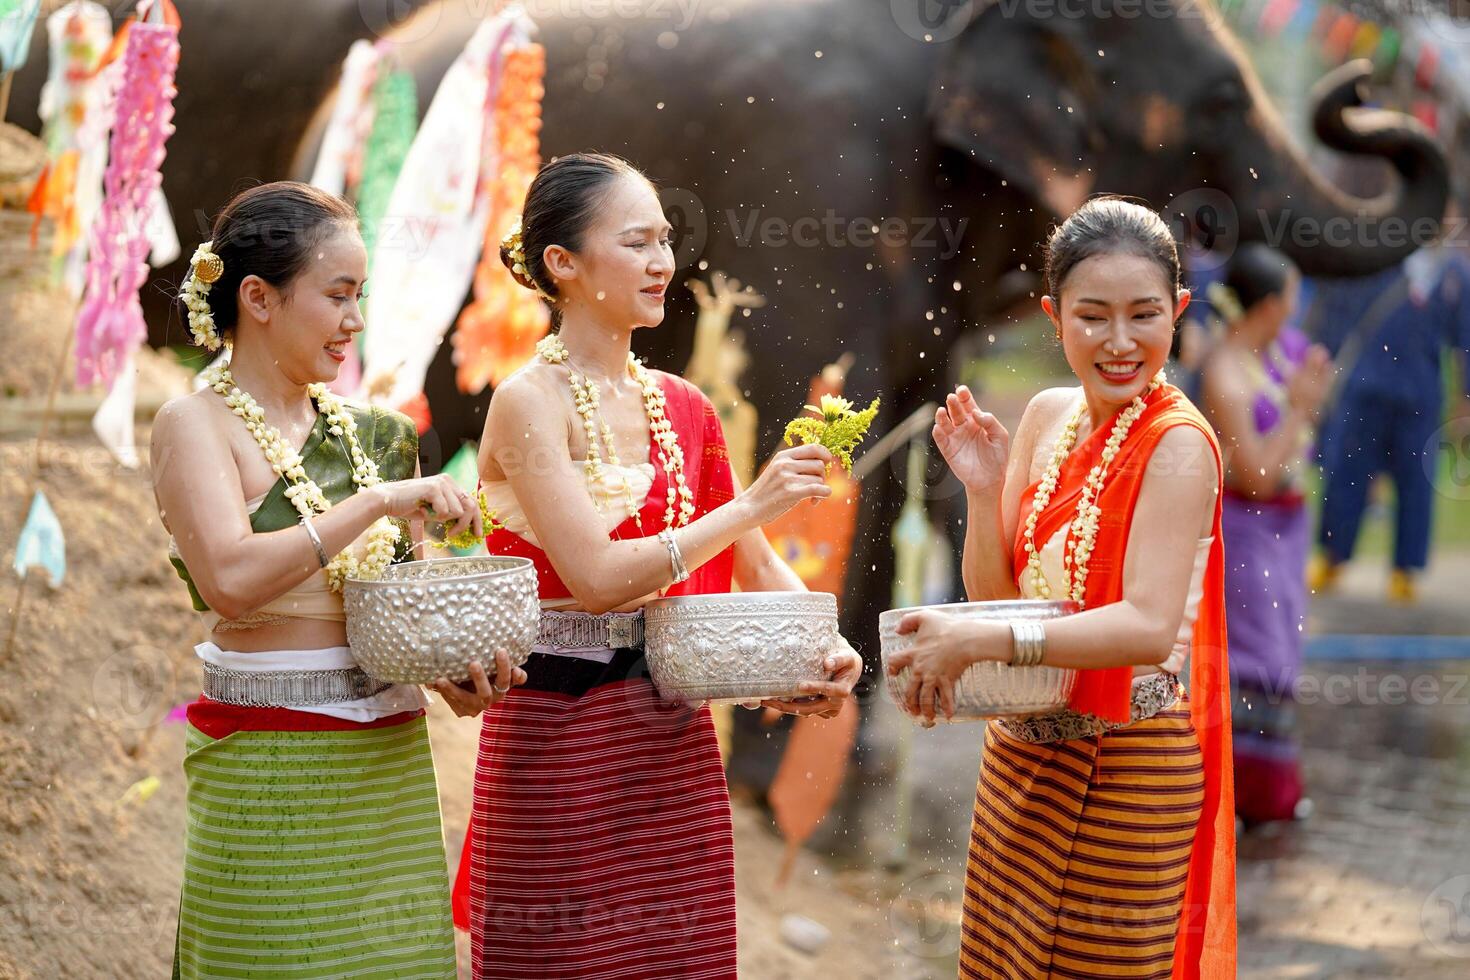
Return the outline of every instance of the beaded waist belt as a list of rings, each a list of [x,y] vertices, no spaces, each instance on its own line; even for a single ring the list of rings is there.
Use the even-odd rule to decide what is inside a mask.
[[[575,648],[604,648],[613,649],[642,648],[644,644],[644,614],[640,611],[629,613],[610,613],[599,615],[571,612],[542,611],[537,646]]]
[[[247,707],[289,707],[325,705],[367,698],[393,685],[371,677],[358,667],[321,670],[285,670],[251,671],[233,670],[204,661],[203,694],[211,700]]]
[[[1055,742],[1100,735],[1152,717],[1176,704],[1181,696],[1181,689],[1177,678],[1174,674],[1160,673],[1133,685],[1130,706],[1130,717],[1128,722],[1114,722],[1068,709],[1046,715],[1016,719],[1000,719],[997,723],[1012,737],[1031,743]]]

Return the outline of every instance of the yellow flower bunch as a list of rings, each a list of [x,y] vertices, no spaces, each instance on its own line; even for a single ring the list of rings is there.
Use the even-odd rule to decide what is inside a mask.
[[[850,400],[838,396],[822,395],[820,406],[806,406],[806,410],[819,417],[802,416],[788,423],[784,435],[787,446],[796,446],[798,439],[803,445],[820,444],[835,455],[850,475],[853,466],[852,453],[864,438],[879,410],[880,398],[875,398],[866,410],[855,411]]]
[[[448,524],[443,525],[446,534],[442,541],[431,542],[431,546],[442,549],[453,548],[462,550],[472,548],[484,540],[484,537],[503,527],[498,521],[495,512],[489,508],[484,492],[480,490],[477,496],[482,519],[484,536],[476,536],[470,526],[457,535],[447,536]]]

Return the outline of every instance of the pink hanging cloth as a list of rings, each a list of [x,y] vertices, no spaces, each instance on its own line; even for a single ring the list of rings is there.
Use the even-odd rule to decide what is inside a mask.
[[[104,199],[94,225],[83,300],[77,321],[77,384],[85,387],[100,381],[110,390],[129,355],[145,340],[147,331],[138,295],[147,274],[150,245],[146,230],[154,193],[159,189],[166,142],[172,131],[174,83],[179,57],[179,16],[169,0],[144,0],[139,5],[136,20],[127,24],[121,87],[118,93],[104,182]]]

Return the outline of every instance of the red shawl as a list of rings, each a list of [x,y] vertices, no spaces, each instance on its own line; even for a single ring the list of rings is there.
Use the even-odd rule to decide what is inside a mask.
[[[685,483],[695,493],[694,521],[733,498],[733,477],[723,433],[716,409],[698,388],[679,377],[656,371],[651,372],[663,390],[666,400],[665,412],[684,454]],[[531,558],[539,578],[540,599],[565,599],[572,595],[552,566],[544,551],[513,532],[501,528],[486,538],[489,554]],[[609,534],[612,540],[626,540],[655,535],[664,527],[669,476],[658,463],[656,449],[651,444],[649,461],[654,467],[653,483],[641,509],[642,529],[631,516]],[[665,591],[669,596],[730,592],[735,554],[732,547],[693,571],[688,580]]]
[[[1204,804],[1192,851],[1173,969],[1174,978],[1234,978],[1236,949],[1234,803],[1224,597],[1220,497],[1217,492],[1212,541],[1189,657],[1189,703],[1206,770]],[[1109,469],[1099,500],[1101,514],[1094,549],[1088,563],[1086,605],[1090,609],[1122,600],[1125,551],[1139,493],[1153,452],[1166,431],[1177,425],[1193,425],[1207,436],[1218,471],[1221,453],[1213,430],[1191,402],[1173,385],[1165,385],[1148,397],[1145,411],[1135,423]],[[1100,457],[1112,426],[1104,425],[1073,451],[1063,463],[1053,497],[1039,518],[1033,539],[1040,545],[1072,518],[1086,477]],[[1081,670],[1069,707],[1113,721],[1128,720],[1132,667]],[[1019,525],[1012,558],[1018,583],[1026,569],[1022,520]],[[1020,515],[1029,515],[1037,487],[1035,483],[1023,492]]]

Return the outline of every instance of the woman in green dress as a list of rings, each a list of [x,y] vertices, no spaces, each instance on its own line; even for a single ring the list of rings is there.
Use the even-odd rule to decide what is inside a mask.
[[[210,635],[196,650],[204,671],[203,695],[188,707],[186,844],[174,976],[455,977],[455,954],[437,793],[420,687],[379,683],[358,668],[346,639],[341,582],[409,556],[427,517],[480,533],[479,507],[446,476],[419,477],[415,425],[399,413],[347,402],[327,391],[363,323],[360,304],[368,260],[350,205],[305,183],[281,182],[252,187],[229,202],[194,257],[181,295],[195,341],[211,350],[233,349],[206,372],[207,387],[166,404],[155,419],[152,442],[153,483],[161,516],[173,539],[172,558]],[[525,677],[497,650],[494,681],[475,664],[470,691],[441,678],[434,686],[458,715],[476,715]]]

